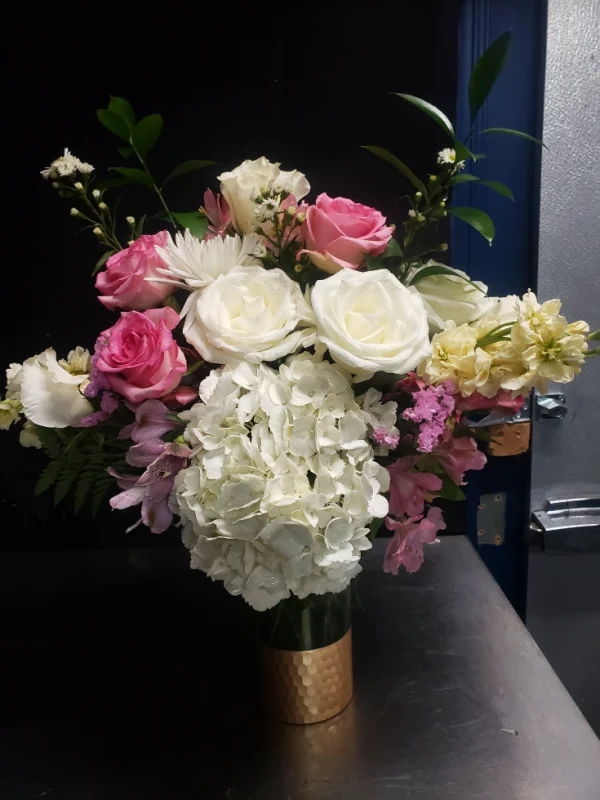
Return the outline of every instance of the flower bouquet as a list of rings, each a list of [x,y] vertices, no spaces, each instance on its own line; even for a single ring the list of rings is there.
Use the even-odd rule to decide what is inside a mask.
[[[38,482],[37,493],[53,488],[56,503],[72,491],[75,512],[87,504],[96,510],[108,493],[112,509],[141,508],[139,521],[159,535],[177,521],[193,568],[201,570],[257,610],[279,714],[299,722],[321,720],[342,709],[351,697],[349,585],[382,522],[391,534],[382,569],[416,571],[423,563],[424,549],[446,525],[435,498],[461,499],[467,470],[483,468],[486,458],[476,442],[481,430],[468,424],[472,413],[517,410],[532,387],[544,392],[548,381],[571,382],[591,352],[586,322],[567,323],[556,300],[539,303],[534,295],[489,298],[485,285],[439,260],[448,247],[441,238],[448,215],[474,227],[492,243],[493,223],[481,209],[451,206],[453,187],[476,176],[470,170],[479,157],[458,140],[448,118],[431,104],[405,93],[398,97],[424,111],[444,130],[449,142],[424,180],[382,147],[366,148],[392,165],[415,188],[404,219],[392,224],[376,209],[322,192],[310,203],[308,178],[261,157],[219,174],[220,194],[207,190],[198,211],[175,213],[164,185],[214,162],[184,161],[160,184],[146,162],[161,133],[162,119],[155,113],[136,122],[130,103],[114,96],[97,119],[121,141],[117,151],[140,165],[114,167],[115,176],[98,182],[94,168],[66,151],[41,173],[72,206],[70,215],[87,226],[103,250],[94,271],[100,303],[116,314],[113,323],[99,334],[92,351],[79,346],[60,359],[52,348],[8,368],[6,395],[0,406],[2,428],[23,421],[19,439],[24,446],[43,448],[49,460]],[[473,117],[478,113],[507,55],[507,34],[491,46],[474,69],[469,92]],[[140,219],[116,216],[114,189],[137,183],[153,194],[158,212]],[[508,187],[490,180],[489,188],[511,197]],[[504,129],[489,129],[486,133],[528,135]]]

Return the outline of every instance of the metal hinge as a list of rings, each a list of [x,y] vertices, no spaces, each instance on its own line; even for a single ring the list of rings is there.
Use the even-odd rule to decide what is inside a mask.
[[[512,424],[527,422],[532,420],[553,419],[564,419],[568,411],[566,398],[563,392],[555,392],[544,395],[540,395],[537,390],[532,393],[518,412],[513,415],[506,415],[498,411],[493,411],[481,420],[473,421],[466,419],[465,424],[470,427],[489,427],[493,425]]]
[[[543,509],[533,512],[529,529],[530,543],[549,553],[593,553],[600,552],[600,497],[596,495],[585,495],[574,498],[552,499],[546,501]]]

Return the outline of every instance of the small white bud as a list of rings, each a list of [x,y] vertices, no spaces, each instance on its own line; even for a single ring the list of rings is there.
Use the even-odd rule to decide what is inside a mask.
[[[127,216],[126,218],[126,222],[130,225],[132,226],[135,225],[135,218],[132,216]]]
[[[104,235],[102,229],[99,227],[95,227],[93,230],[94,235],[98,236],[96,237],[101,237]]]
[[[424,215],[419,213],[416,218],[418,223],[419,222],[421,223],[425,221],[425,219]]]
[[[73,208],[70,209],[70,215],[74,217],[76,217],[80,216],[80,214],[79,210],[73,207]]]
[[[74,188],[78,191],[83,191],[84,188],[82,183],[81,182],[77,182],[74,184]]]
[[[420,199],[422,198],[422,193],[421,191],[417,191],[415,194],[415,198]]]
[[[52,188],[56,189],[60,188],[60,184],[58,182],[54,181],[53,180],[52,185],[51,183]]]
[[[440,207],[443,208],[446,206],[446,203],[443,199],[440,203]]]
[[[96,189],[94,189],[92,193],[93,197],[97,200],[100,199],[101,195],[101,194],[100,190]]]
[[[98,208],[102,210],[106,210],[108,207],[106,203],[102,202],[101,201],[98,205]]]
[[[414,218],[418,215],[414,209],[409,209],[408,214],[409,217]]]

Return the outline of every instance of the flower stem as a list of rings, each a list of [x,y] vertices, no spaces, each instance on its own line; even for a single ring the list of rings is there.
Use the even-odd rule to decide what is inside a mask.
[[[160,189],[157,185],[144,159],[135,146],[131,138],[130,139],[130,143],[136,155],[142,166],[150,178],[151,179],[153,188],[159,199],[169,219],[175,230],[178,230],[178,226],[172,214],[165,201],[162,193]]]

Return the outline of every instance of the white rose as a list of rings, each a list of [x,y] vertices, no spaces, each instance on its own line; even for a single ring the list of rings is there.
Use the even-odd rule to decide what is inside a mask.
[[[230,172],[224,172],[218,178],[221,182],[221,191],[230,208],[232,223],[238,232],[246,234],[254,230],[260,223],[256,213],[259,206],[255,201],[257,191],[273,197],[284,191],[293,195],[298,202],[309,193],[310,186],[305,176],[296,170],[290,171],[281,171],[278,164],[272,164],[264,156],[253,161],[247,160]]]
[[[396,374],[403,374],[415,368],[430,352],[427,318],[422,299],[416,290],[409,290],[390,272],[384,269],[368,272],[360,272],[344,269],[326,279],[317,281],[312,291],[312,303],[317,326],[317,340],[326,345],[335,361],[343,364],[362,378],[379,371]]]
[[[253,363],[276,360],[314,342],[314,331],[313,322],[312,313],[298,285],[279,269],[267,270],[261,267],[238,267],[219,277],[201,292],[189,310],[184,335],[208,362],[233,365],[243,360]]]
[[[93,406],[82,394],[82,385],[88,381],[88,374],[71,374],[58,364],[55,351],[51,347],[40,354],[24,361],[20,382],[20,399],[23,406],[23,413],[33,424],[51,428],[63,428],[74,424],[93,411]]]
[[[421,296],[423,300],[428,319],[430,331],[435,332],[443,330],[447,321],[452,321],[459,325],[478,319],[481,315],[489,311],[493,304],[493,300],[487,297],[487,286],[479,281],[469,282],[469,276],[461,270],[453,269],[453,274],[441,274],[428,276],[413,284]],[[421,268],[412,272],[411,281],[423,269],[438,265],[431,260]]]

